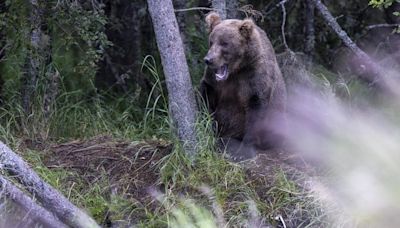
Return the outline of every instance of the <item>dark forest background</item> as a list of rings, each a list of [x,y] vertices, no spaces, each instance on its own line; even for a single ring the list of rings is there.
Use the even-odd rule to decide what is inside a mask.
[[[1,42],[0,83],[2,104],[20,105],[27,116],[35,110],[45,110],[44,117],[50,115],[52,107],[60,103],[52,101],[63,99],[61,95],[68,94],[78,101],[87,100],[100,96],[129,97],[129,104],[142,111],[148,100],[148,96],[155,82],[149,71],[148,64],[160,71],[160,62],[151,21],[145,1],[130,1],[126,0],[110,1],[38,1],[35,7],[30,1],[1,1]],[[286,1],[283,5],[278,1],[227,1],[234,7],[228,16],[240,18],[250,16],[267,32],[278,54],[287,50],[283,41],[282,32],[285,34],[287,45],[290,50],[303,53],[314,61],[314,63],[341,77],[329,78],[334,81],[344,78],[348,84],[352,77],[345,76],[357,74],[357,69],[353,69],[346,61],[351,54],[315,10],[307,10],[308,1]],[[330,1],[326,4],[341,26],[358,45],[377,61],[385,61],[385,56],[395,57],[398,61],[399,34],[393,32],[400,19],[394,14],[400,6],[395,0],[391,5],[373,7],[373,1]],[[185,46],[186,55],[195,87],[201,78],[204,66],[202,59],[207,49],[207,38],[204,23],[204,16],[208,10],[192,10],[176,13]],[[175,9],[182,9],[194,7],[212,7],[209,1],[174,1]],[[310,29],[309,18],[315,21],[311,29],[312,43],[309,42]],[[283,32],[282,30],[283,15],[282,6],[284,6],[286,18]],[[37,10],[37,16],[33,15],[31,8]],[[34,37],[34,31],[38,31],[38,38]],[[129,119],[140,120],[133,115]]]

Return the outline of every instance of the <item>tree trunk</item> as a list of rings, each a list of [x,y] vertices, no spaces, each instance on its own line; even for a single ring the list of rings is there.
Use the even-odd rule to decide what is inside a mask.
[[[0,35],[0,64],[5,56],[6,48],[7,47],[6,32],[2,29],[4,29],[4,26],[1,26]],[[2,94],[3,89],[4,81],[1,74],[0,75],[0,105],[2,105],[3,101],[3,92]],[[6,12],[7,11],[5,3],[5,0],[0,0],[0,14],[2,14]]]
[[[179,26],[180,33],[185,49],[185,53],[188,54],[190,50],[189,49],[189,44],[187,36],[186,25],[186,15],[185,17],[186,12],[178,12],[176,15],[177,22]],[[174,8],[179,9],[183,9],[187,7],[187,1],[185,0],[174,0]]]
[[[22,92],[21,90],[22,98],[22,104],[25,114],[28,115],[31,113],[32,96],[33,98],[34,96],[37,81],[39,74],[40,69],[41,43],[42,33],[41,29],[42,21],[43,10],[41,7],[40,0],[29,0],[30,8],[30,19],[29,17],[30,25],[29,44],[28,51],[26,59],[25,68],[25,72],[23,76],[22,83]]]
[[[227,14],[226,18],[229,19],[239,19],[239,13],[238,8],[239,10],[239,4],[238,0],[226,0],[226,10]]]
[[[185,54],[188,59],[190,65],[192,69],[194,69],[198,67],[199,60],[197,55],[193,54],[192,47],[190,40],[190,37],[187,28],[187,23],[186,23],[188,19],[187,14],[187,12],[176,12],[176,16],[177,22],[179,26],[180,36],[181,34],[182,41],[184,45]],[[174,5],[174,9],[185,9],[189,6],[188,1],[184,0],[175,0],[173,1]]]
[[[129,92],[126,81],[125,80],[120,74],[114,63],[113,64],[112,59],[110,56],[106,51],[104,54],[104,58],[106,63],[110,69],[111,73],[114,75],[116,82],[117,85],[121,86],[121,87],[126,95]],[[134,40],[133,43],[135,43],[138,41]],[[134,71],[135,71],[136,67],[133,67]]]
[[[0,141],[0,159],[1,169],[7,172],[19,181],[22,185],[26,187],[26,190],[36,197],[41,204],[56,215],[62,222],[72,227],[84,228],[89,227],[99,227],[95,221],[81,210],[75,206],[56,190],[45,182],[16,154],[4,144]]]
[[[51,113],[54,111],[55,102],[59,91],[60,76],[58,71],[52,65],[52,46],[51,37],[47,34],[50,34],[50,28],[48,24],[43,20],[42,38],[41,41],[42,45],[41,50],[42,48],[42,53],[44,60],[44,66],[46,67],[46,71],[44,76],[45,78],[45,88],[43,96],[44,104],[43,103],[44,116],[47,123]],[[46,11],[46,15],[51,14],[50,9],[51,9],[50,2],[45,2],[43,7]]]
[[[215,10],[220,16],[221,20],[223,20],[227,18],[226,1],[224,0],[212,0],[212,6]]]
[[[307,57],[307,64],[308,66],[312,63],[313,59],[313,55],[315,47],[315,25],[314,21],[315,15],[315,9],[314,5],[311,0],[306,0],[305,3],[305,14],[306,12],[305,19],[305,42],[304,51]]]
[[[56,97],[57,97],[59,90],[60,75],[58,71],[51,66],[49,66],[45,76],[46,78],[46,89],[44,95],[44,115],[47,123],[51,114],[54,110]]]
[[[133,36],[131,39],[132,45],[132,49],[135,50],[132,57],[133,61],[133,70],[134,86],[138,89],[145,90],[146,87],[141,85],[144,83],[142,79],[139,75],[141,74],[141,65],[143,61],[142,51],[143,47],[142,46],[147,44],[142,42],[143,37],[141,25],[143,18],[147,18],[145,14],[139,12],[146,12],[145,7],[145,2],[143,1],[137,2],[139,1],[135,1],[130,3],[134,11],[131,21]],[[149,91],[144,91],[147,93]]]
[[[20,189],[13,185],[13,183],[4,178],[0,174],[0,188],[1,192],[4,192],[6,197],[12,201],[20,208],[24,210],[29,216],[29,218],[35,222],[39,223],[45,227],[54,228],[66,228],[67,226],[59,221],[54,215],[39,205],[22,191]]]
[[[31,30],[29,39],[28,50],[25,66],[25,73],[22,79],[22,103],[25,114],[28,115],[32,112],[32,105],[34,101],[31,99],[35,97],[35,91],[41,74],[44,78],[43,106],[44,116],[47,121],[53,109],[55,100],[58,94],[59,80],[59,75],[56,69],[51,66],[52,58],[51,53],[52,55],[51,37],[49,35],[49,28],[45,19],[45,13],[50,14],[45,11],[50,9],[50,3],[42,0],[30,0],[30,24]],[[47,70],[45,72],[41,73],[42,68]]]
[[[187,64],[177,22],[174,13],[174,9],[171,0],[147,0],[150,14],[154,26],[154,30],[158,47],[160,53],[168,91],[169,97],[169,107],[172,120],[177,129],[178,137],[184,144],[186,150],[189,155],[194,156],[195,152],[196,139],[195,124],[197,111],[194,94]]]
[[[355,44],[347,34],[340,26],[324,4],[319,0],[311,0],[320,13],[328,25],[339,37],[342,41],[356,56],[360,62],[360,68],[364,69],[364,73],[361,74],[360,77],[371,85],[375,85],[376,86],[384,91],[390,87],[387,83],[385,79],[385,74],[379,65],[378,65],[363,51]]]

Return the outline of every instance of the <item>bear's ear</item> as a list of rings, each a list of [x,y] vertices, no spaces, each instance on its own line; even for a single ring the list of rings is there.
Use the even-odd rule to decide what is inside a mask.
[[[253,21],[250,19],[245,19],[239,29],[240,34],[245,38],[247,39],[248,38],[251,36],[253,29],[255,25]]]
[[[207,26],[209,34],[210,33],[212,32],[212,31],[215,27],[217,25],[221,22],[221,19],[218,13],[214,12],[212,12],[208,14],[205,19],[206,21]]]

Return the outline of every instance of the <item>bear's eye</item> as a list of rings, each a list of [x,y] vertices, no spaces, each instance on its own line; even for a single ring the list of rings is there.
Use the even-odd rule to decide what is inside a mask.
[[[228,43],[224,41],[223,41],[219,44],[223,47],[227,47],[228,45]]]

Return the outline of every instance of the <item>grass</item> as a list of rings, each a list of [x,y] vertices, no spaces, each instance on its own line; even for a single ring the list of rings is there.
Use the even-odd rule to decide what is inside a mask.
[[[142,227],[191,227],[200,227],[218,227],[218,221],[222,220],[227,227],[235,227],[248,226],[252,221],[251,213],[259,214],[261,220],[268,220],[268,223],[278,223],[274,218],[282,208],[288,207],[292,204],[307,200],[289,192],[297,192],[296,185],[286,177],[282,171],[276,178],[279,184],[271,188],[269,180],[257,183],[253,180],[249,179],[243,166],[227,161],[222,154],[217,152],[216,139],[211,129],[211,117],[205,113],[197,124],[200,144],[198,146],[199,153],[194,163],[187,157],[178,141],[171,135],[159,134],[158,129],[148,129],[152,126],[163,125],[152,121],[161,120],[166,128],[168,124],[168,117],[147,112],[145,116],[149,120],[145,125],[118,123],[115,119],[131,121],[124,111],[118,115],[115,106],[108,106],[101,102],[89,106],[85,101],[58,109],[58,113],[53,114],[47,137],[52,141],[65,141],[77,138],[87,138],[97,135],[110,134],[117,138],[122,138],[131,141],[149,138],[165,138],[173,142],[175,146],[172,153],[158,162],[160,178],[158,184],[163,187],[159,203],[156,208],[138,203],[135,199],[119,195],[110,196],[108,179],[106,175],[98,177],[95,182],[89,184],[76,172],[61,168],[47,168],[43,161],[48,156],[45,151],[32,150],[21,147],[19,151],[39,175],[47,182],[59,190],[75,204],[86,209],[100,224],[105,224],[111,214],[118,220],[127,221],[129,216],[140,214],[140,221],[135,221]],[[14,128],[13,123],[16,123],[11,114],[2,114],[9,117],[1,127],[2,137],[16,149],[23,144],[22,140],[31,137],[36,140],[32,135],[20,136]],[[268,197],[262,199],[256,189],[264,184]],[[249,202],[255,202],[252,210],[249,206]],[[219,210],[221,219],[216,215]],[[255,207],[258,212],[252,212]]]
[[[117,97],[111,94],[102,94],[96,93],[90,96],[81,91],[64,92],[56,99],[56,107],[47,120],[42,114],[38,105],[26,119],[18,101],[18,95],[12,96],[0,110],[0,139],[18,151],[43,179],[61,192],[76,205],[83,208],[101,224],[106,225],[112,220],[124,224],[135,223],[140,227],[253,227],[257,224],[270,224],[278,226],[288,225],[310,227],[318,227],[326,223],[326,216],[320,203],[313,194],[305,190],[283,170],[278,169],[268,177],[250,177],[246,165],[228,162],[216,146],[216,138],[212,130],[212,117],[204,111],[200,116],[196,125],[198,136],[198,153],[194,163],[186,155],[181,145],[170,130],[167,102],[158,67],[152,57],[147,56],[142,66],[153,78],[154,83],[144,107],[140,108],[130,96]],[[54,144],[79,139],[87,139],[99,135],[109,135],[114,138],[131,142],[152,139],[160,139],[173,143],[174,147],[172,153],[157,161],[157,172],[160,178],[154,184],[161,187],[152,191],[153,202],[144,203],[121,192],[111,194],[109,178],[106,170],[100,173],[93,182],[88,183],[80,174],[75,171],[63,168],[48,168],[44,161],[50,155],[48,150],[30,149],[24,146],[26,141],[50,143]]]

